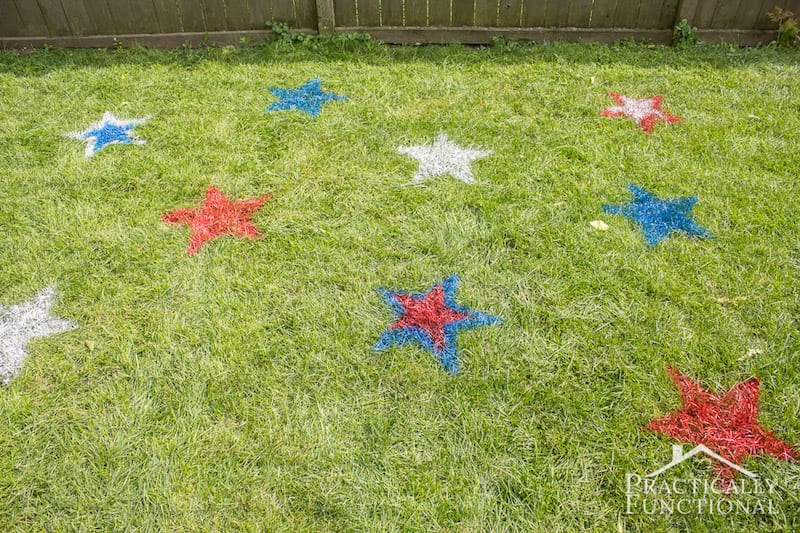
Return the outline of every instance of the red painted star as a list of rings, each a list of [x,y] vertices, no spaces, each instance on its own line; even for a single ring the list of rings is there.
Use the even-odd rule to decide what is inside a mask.
[[[389,327],[390,331],[406,328],[418,328],[426,332],[430,337],[436,350],[441,352],[446,344],[445,327],[449,324],[471,317],[471,315],[459,312],[447,306],[444,295],[444,289],[442,285],[437,285],[420,299],[410,294],[396,294],[395,297],[404,310],[404,314]]]
[[[758,421],[760,383],[758,378],[752,378],[737,384],[731,389],[721,394],[713,394],[672,367],[668,367],[667,371],[678,387],[682,403],[680,411],[655,420],[648,425],[648,429],[659,432],[678,440],[695,444],[702,444],[738,466],[747,456],[763,454],[787,461],[797,459],[797,452],[792,445],[782,441],[771,432],[761,426]],[[723,488],[729,484],[737,472],[732,468],[721,463],[715,463],[715,468],[718,473]]]
[[[222,192],[213,185],[209,185],[205,200],[201,206],[195,209],[184,208],[169,212],[161,217],[166,222],[191,225],[192,231],[187,251],[187,255],[193,255],[209,241],[219,236],[228,234],[242,237],[255,238],[261,236],[256,227],[250,220],[253,214],[266,202],[271,198],[271,194],[254,199],[229,201]]]
[[[608,94],[617,101],[620,105],[607,108],[600,113],[604,116],[615,117],[628,116],[634,120],[641,129],[648,133],[652,133],[653,127],[656,121],[660,120],[669,123],[673,123],[682,122],[682,118],[669,114],[661,109],[663,97],[659,95],[651,98],[637,99],[629,98],[613,92]]]

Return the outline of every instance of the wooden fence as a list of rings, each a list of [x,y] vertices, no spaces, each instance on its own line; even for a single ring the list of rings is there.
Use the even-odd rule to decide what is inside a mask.
[[[674,24],[684,18],[700,29],[700,38],[750,44],[774,40],[776,25],[765,14],[776,5],[800,12],[800,0],[0,0],[0,47],[11,47],[51,45],[60,46],[106,46],[137,43],[155,46],[179,46],[185,43],[236,44],[244,39],[257,40],[266,36],[266,22],[287,22],[294,30],[306,32],[365,32],[390,43],[434,43],[443,42],[488,43],[494,35],[533,40],[611,41],[629,37],[661,43],[669,42]]]

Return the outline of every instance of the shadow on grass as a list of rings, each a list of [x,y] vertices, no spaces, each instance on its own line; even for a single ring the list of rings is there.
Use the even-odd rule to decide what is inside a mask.
[[[118,65],[169,66],[189,69],[201,63],[216,62],[234,65],[269,64],[287,64],[309,61],[353,62],[374,65],[385,65],[395,63],[445,63],[449,65],[466,65],[490,62],[502,64],[530,64],[539,63],[617,65],[628,65],[644,68],[669,67],[728,69],[754,65],[796,66],[800,61],[800,50],[786,50],[773,47],[743,48],[732,45],[701,45],[683,48],[649,45],[622,41],[613,45],[560,43],[512,43],[504,45],[485,47],[457,45],[387,46],[377,42],[360,43],[356,45],[326,44],[311,48],[303,44],[265,43],[250,47],[207,47],[190,49],[164,50],[135,47],[128,49],[39,49],[22,51],[0,50],[0,74],[29,77],[45,75],[53,71],[78,67],[106,68]]]

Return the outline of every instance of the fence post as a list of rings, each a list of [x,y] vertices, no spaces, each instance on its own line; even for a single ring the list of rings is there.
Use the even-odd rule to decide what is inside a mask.
[[[317,16],[317,25],[319,34],[328,34],[334,32],[335,24],[335,17],[333,0],[316,0]]]
[[[690,23],[690,26],[697,8],[698,0],[681,0],[678,4],[674,25],[678,24],[681,20],[685,19]]]

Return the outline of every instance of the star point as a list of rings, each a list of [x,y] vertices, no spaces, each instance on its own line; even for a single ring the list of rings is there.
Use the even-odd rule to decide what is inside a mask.
[[[660,120],[666,123],[678,123],[684,121],[680,117],[672,115],[662,109],[663,96],[659,95],[649,98],[637,99],[624,96],[617,93],[612,92],[608,95],[615,99],[619,105],[606,108],[600,114],[607,117],[621,117],[626,116],[634,120],[639,127],[647,133],[651,133],[656,122]]]
[[[424,293],[414,293],[384,289],[380,291],[395,315],[395,320],[384,332],[374,347],[375,351],[383,351],[396,344],[415,343],[432,352],[440,361],[449,373],[454,374],[458,372],[457,336],[459,331],[500,322],[500,319],[459,305],[455,302],[455,293],[459,280],[456,274],[444,281],[435,285]]]
[[[87,141],[85,152],[85,158],[91,157],[98,151],[111,144],[131,144],[142,145],[146,143],[132,131],[136,127],[145,123],[150,117],[148,116],[141,118],[129,120],[122,120],[117,118],[110,112],[106,111],[98,122],[90,126],[85,131],[67,133],[66,136],[74,139]]]
[[[660,199],[642,188],[629,184],[628,188],[633,196],[633,201],[623,205],[607,205],[603,206],[604,211],[611,214],[622,214],[639,224],[647,240],[649,246],[654,246],[675,231],[679,231],[691,236],[702,238],[708,237],[708,232],[691,218],[690,213],[697,201],[697,197],[688,197],[672,199]]]
[[[680,441],[704,445],[725,459],[737,465],[749,456],[766,455],[785,461],[797,459],[799,453],[792,445],[782,441],[758,422],[760,382],[757,377],[738,383],[729,390],[718,394],[713,393],[669,365],[667,371],[676,386],[681,397],[681,407],[679,411],[650,422],[647,428]],[[714,467],[718,474],[723,488],[737,475],[736,470],[722,463],[715,463]]]
[[[271,111],[290,110],[294,109],[308,114],[313,117],[317,117],[319,114],[323,105],[331,101],[345,101],[348,97],[327,92],[321,89],[321,80],[316,78],[295,89],[286,89],[273,87],[268,89],[272,94],[279,99],[268,106],[265,111]]]
[[[162,220],[169,223],[182,224],[187,224],[191,226],[192,232],[187,250],[188,255],[194,255],[208,242],[222,235],[231,235],[253,239],[261,236],[251,219],[254,213],[266,202],[271,199],[272,194],[249,200],[228,200],[222,192],[213,185],[209,185],[204,202],[200,207],[194,209],[185,208],[172,211],[162,216]]]
[[[491,150],[481,150],[462,147],[450,140],[446,134],[440,132],[431,145],[402,146],[397,149],[399,153],[410,156],[418,161],[419,167],[413,178],[413,183],[419,183],[429,178],[448,174],[466,183],[471,184],[475,181],[470,165],[473,161],[491,154]]]
[[[50,313],[55,301],[56,295],[55,287],[51,286],[40,291],[34,298],[27,302],[9,307],[0,307],[0,380],[5,386],[19,373],[28,354],[27,345],[30,340],[48,336],[75,329],[79,326],[68,320],[52,317]]]

